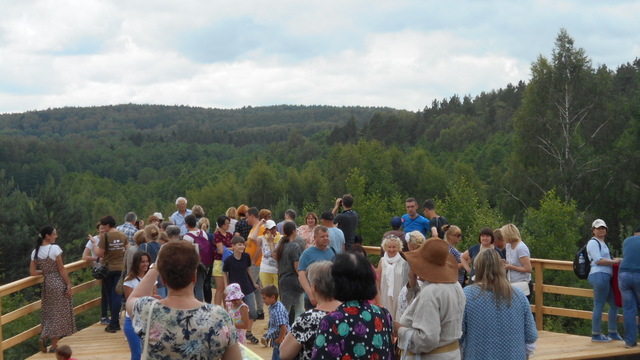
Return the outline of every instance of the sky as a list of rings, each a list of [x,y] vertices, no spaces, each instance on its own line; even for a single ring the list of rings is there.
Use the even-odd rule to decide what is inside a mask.
[[[540,56],[550,58],[558,32],[564,27],[591,59],[594,67],[605,64],[611,69],[640,57],[639,1],[533,1],[329,0],[258,0],[209,1],[195,0],[0,0],[0,113],[20,112],[68,106],[95,106],[127,103],[200,106],[214,108],[279,105],[385,106],[413,111],[421,110],[435,99],[450,98],[453,94],[473,96],[530,79],[530,65]]]

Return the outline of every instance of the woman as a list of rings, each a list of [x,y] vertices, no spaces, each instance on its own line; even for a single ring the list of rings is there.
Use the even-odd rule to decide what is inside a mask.
[[[280,300],[290,314],[289,323],[292,324],[294,320],[304,311],[303,289],[299,281],[297,270],[297,266],[301,253],[304,250],[300,244],[294,241],[296,230],[296,226],[294,222],[288,221],[283,224],[284,237],[279,241],[274,258],[278,263],[278,277],[280,296]]]
[[[237,210],[237,223],[236,223],[234,235],[242,236],[246,240],[247,240],[252,226],[247,223],[246,216],[249,208],[246,204],[241,204]]]
[[[529,304],[523,292],[518,289],[511,287],[506,278],[501,258],[497,252],[485,251],[478,254],[473,264],[476,271],[476,280],[474,284],[465,288],[466,303],[462,325],[463,336],[461,342],[465,360],[487,359],[524,360],[532,355],[538,335]],[[501,336],[487,336],[487,329],[499,329]]]
[[[51,346],[48,352],[53,354],[57,348],[59,339],[64,336],[68,336],[76,332],[76,327],[71,296],[71,283],[64,265],[61,255],[63,251],[55,243],[58,237],[57,230],[52,226],[48,225],[41,228],[39,236],[36,240],[36,245],[31,255],[30,270],[30,276],[44,275],[44,280],[41,292],[42,311],[41,315],[42,331],[39,343],[41,352],[47,352],[45,345],[45,339],[51,339]]]
[[[449,246],[450,253],[455,257],[458,264],[458,281],[464,288],[465,282],[465,269],[462,263],[461,258],[461,254],[456,247],[460,242],[462,237],[461,230],[458,226],[454,225],[445,225],[441,228],[444,230],[444,239],[448,242]]]
[[[314,245],[314,230],[319,223],[318,216],[313,212],[309,212],[305,218],[305,225],[300,226],[297,230],[297,234],[304,239],[306,244],[306,249]]]
[[[346,252],[336,255],[331,271],[334,282],[334,293],[337,300],[343,303],[334,311],[328,314],[320,321],[312,355],[312,359],[346,359],[350,358],[371,359],[391,359],[393,355],[392,342],[392,332],[393,328],[391,316],[387,309],[370,304],[368,300],[374,298],[377,292],[376,288],[375,275],[367,259],[357,254]]]
[[[504,267],[507,272],[507,280],[512,284],[526,282],[528,286],[523,290],[529,301],[531,300],[531,295],[533,287],[531,280],[532,267],[530,259],[530,252],[527,246],[521,239],[520,233],[517,227],[512,224],[506,224],[501,229],[501,234],[506,243],[506,258]]]
[[[139,247],[146,242],[146,238],[143,230],[138,230],[134,235],[134,245],[128,245],[124,255],[125,261],[125,268],[124,270],[126,275],[130,271],[132,264],[134,255],[138,252]]]
[[[145,242],[139,245],[139,250],[149,253],[151,257],[151,263],[155,263],[157,261],[157,257],[160,250],[161,245],[158,241],[160,233],[160,231],[158,227],[154,225],[147,225],[144,229],[144,234]],[[163,283],[160,279],[157,286],[158,294],[163,297],[167,297],[167,290]]]
[[[478,238],[479,244],[474,245],[471,247],[461,255],[461,262],[464,268],[469,275],[469,284],[472,284],[474,280],[475,270],[473,267],[473,260],[478,253],[484,250],[491,249],[495,250],[494,241],[494,237],[492,229],[488,227],[483,227],[480,231]]]
[[[395,319],[397,316],[397,308],[399,295],[406,282],[408,270],[408,264],[399,253],[403,245],[400,239],[395,236],[391,235],[385,237],[382,242],[382,247],[385,251],[384,255],[380,260],[377,271],[378,275],[378,291],[380,295],[380,305],[386,308],[392,315]]]
[[[237,215],[237,211],[235,207],[231,207],[229,208],[228,208],[225,214],[230,220],[230,225],[228,231],[232,233],[233,235],[235,232],[235,227],[238,220],[236,219]]]
[[[207,303],[211,303],[213,299],[212,294],[211,282],[212,280],[213,268],[215,260],[216,251],[212,250],[213,252],[213,257],[214,261],[208,266],[205,266],[206,271],[204,273],[203,283],[202,285],[204,301]],[[210,222],[208,218],[204,217],[197,222],[197,227],[205,233],[208,240],[210,244],[214,244],[214,234],[210,232]],[[224,288],[224,283],[223,286],[221,289]]]
[[[423,284],[410,289],[414,299],[398,321],[394,323],[394,328],[398,335],[398,347],[407,353],[403,354],[408,359],[420,358],[424,359],[455,360],[460,359],[459,340],[465,303],[464,294],[458,280],[457,263],[454,256],[449,253],[449,247],[446,241],[438,238],[430,238],[418,249],[404,254],[412,271]]]
[[[594,293],[594,306],[592,314],[592,342],[608,342],[612,340],[623,341],[617,331],[617,321],[608,321],[609,332],[608,337],[601,333],[602,314],[605,302],[609,303],[609,319],[617,319],[618,307],[616,306],[614,294],[611,284],[611,279],[613,272],[613,265],[621,262],[621,258],[612,258],[610,251],[605,241],[605,237],[607,233],[607,227],[605,222],[601,219],[596,219],[592,224],[592,231],[593,237],[588,241],[587,248],[591,266],[588,281],[592,285]],[[510,249],[507,245],[507,251]]]
[[[124,280],[123,287],[125,300],[129,297],[133,291],[147,272],[151,263],[151,258],[149,254],[145,252],[139,251],[134,254],[130,268],[130,270]],[[142,350],[140,338],[134,331],[131,319],[128,313],[125,313],[124,332],[130,348],[131,354],[131,360],[137,360],[141,359],[141,352]]]
[[[155,214],[148,217],[147,222],[148,225],[155,225],[159,227],[160,228],[162,220],[157,216]]]
[[[88,240],[84,249],[82,258],[83,260],[92,262],[92,266],[95,267],[99,264],[99,258],[96,254],[95,250],[98,246],[99,241],[99,237],[105,232],[104,227],[98,222],[96,225],[98,231],[98,235],[94,236],[88,234]],[[108,325],[110,321],[108,316],[109,304],[109,299],[107,295],[107,291],[105,282],[100,280],[101,284],[101,319],[100,323],[104,325]]]
[[[216,224],[218,228],[214,234],[213,240],[216,250],[214,253],[213,276],[216,290],[214,297],[214,305],[222,305],[225,285],[224,280],[224,276],[222,270],[223,261],[222,260],[225,249],[231,249],[231,241],[233,237],[233,234],[230,230],[230,224],[231,220],[228,216],[222,215],[217,218]]]
[[[193,296],[197,269],[200,259],[194,247],[189,242],[169,242],[164,246],[157,259],[157,266],[150,269],[128,298],[126,304],[126,310],[133,318],[134,331],[142,338],[143,357],[150,359],[240,359],[241,355],[234,324],[225,310],[218,306],[200,302]],[[168,289],[168,296],[160,301],[152,297],[154,285],[158,276],[162,277]]]
[[[329,261],[319,261],[310,265],[307,270],[308,279],[318,305],[313,309],[307,311],[297,318],[291,328],[291,332],[287,334],[283,342],[280,346],[280,357],[284,360],[298,359],[301,360],[310,360],[313,348],[316,338],[316,332],[320,321],[324,316],[333,311],[340,305],[339,301],[333,298],[333,280],[331,276],[331,269],[332,263]]]

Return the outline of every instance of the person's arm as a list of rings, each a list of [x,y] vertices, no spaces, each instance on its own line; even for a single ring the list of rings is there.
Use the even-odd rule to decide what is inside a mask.
[[[100,239],[98,244],[94,244],[94,251],[97,257],[104,257],[105,251],[106,246],[108,246],[106,239],[107,235],[105,233],[100,236]]]
[[[343,199],[339,198],[337,199],[336,200],[335,205],[333,209],[332,210],[333,215],[335,216],[338,212],[342,202],[342,200]]]
[[[276,345],[277,344],[281,344],[283,341],[287,332],[287,326],[286,324],[282,324],[281,326],[280,324],[280,331],[278,336],[275,340]]]
[[[432,237],[438,237],[438,235],[437,228],[432,226],[431,229],[431,233]]]
[[[83,252],[82,259],[83,260],[93,262],[97,261],[98,257],[96,256],[92,256],[91,251],[89,248],[85,247]]]
[[[224,254],[224,245],[223,243],[224,235],[217,231],[214,234],[214,245],[215,243],[217,253],[221,255]]]
[[[257,283],[253,278],[251,268],[249,267],[247,267],[247,272],[252,283],[256,289],[260,289],[260,287]]]
[[[511,264],[505,264],[505,268],[506,270],[510,270],[527,273],[531,273],[532,271],[532,267],[529,256],[524,256],[519,259],[521,263],[524,266],[518,266]]]
[[[123,285],[124,296],[125,300],[130,296],[133,290],[133,288],[129,286],[125,285]],[[130,314],[129,314],[130,316],[132,315]]]
[[[133,309],[135,301],[142,297],[147,296],[153,296],[153,291],[154,287],[159,275],[159,273],[156,267],[148,270],[148,271],[136,287],[129,296],[126,302],[126,310],[130,315],[133,314]]]
[[[58,271],[65,282],[66,284],[66,290],[64,294],[65,296],[70,297],[71,297],[71,284],[70,280],[68,276],[68,273],[64,265],[61,253],[56,257],[56,262]]]
[[[38,270],[37,267],[37,263],[33,260],[31,260],[30,265],[30,275],[33,276],[42,275],[42,270]]]
[[[472,272],[471,271],[470,262],[471,264],[471,258],[467,249],[461,256],[461,263],[463,267],[467,272],[468,273]]]
[[[239,346],[237,342],[235,344],[227,348],[222,358],[224,360],[235,360],[242,359],[242,354]]]
[[[224,290],[229,284],[229,277],[228,272],[223,272],[223,276]],[[216,290],[217,292],[217,289]]]
[[[283,360],[293,360],[300,351],[302,349],[302,345],[296,340],[292,333],[288,333],[285,337],[283,341],[280,345],[280,358]]]
[[[313,292],[307,278],[307,271],[305,270],[298,270],[298,278],[300,283],[308,297],[312,305],[316,306],[316,301],[313,295]]]

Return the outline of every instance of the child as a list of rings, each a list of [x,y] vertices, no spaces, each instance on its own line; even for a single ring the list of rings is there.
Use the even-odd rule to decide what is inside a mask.
[[[59,345],[55,351],[56,359],[59,360],[78,360],[74,358],[71,358],[72,352],[71,348],[67,345]]]
[[[245,297],[241,290],[240,285],[233,283],[226,287],[225,291],[226,297],[225,299],[229,315],[235,323],[238,338],[238,342],[246,346],[246,329],[248,328],[249,318],[249,307],[241,300]]]
[[[289,331],[289,327],[288,314],[283,304],[278,299],[279,293],[277,288],[273,285],[268,285],[261,290],[262,297],[264,304],[268,306],[269,312],[268,332],[261,340],[263,345],[268,346],[269,343],[273,347],[272,360],[280,360],[279,347],[288,331]]]
[[[254,293],[259,287],[252,277],[251,270],[251,262],[250,255],[245,252],[245,241],[243,237],[239,236],[235,236],[232,240],[232,244],[233,256],[229,256],[223,263],[223,269],[225,284],[237,283],[245,297],[241,300],[249,307],[249,319],[247,324],[246,339],[256,344],[260,341],[252,334],[250,330],[253,322],[257,317],[255,297]]]

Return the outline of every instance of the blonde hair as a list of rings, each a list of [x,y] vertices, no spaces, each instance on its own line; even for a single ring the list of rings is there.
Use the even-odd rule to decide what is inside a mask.
[[[499,308],[502,303],[506,303],[507,307],[510,307],[513,289],[507,280],[502,260],[497,251],[490,250],[486,250],[481,252],[474,258],[475,278],[475,284],[480,287],[481,292],[488,291],[493,293],[496,302]]]
[[[140,245],[144,243],[146,243],[145,231],[143,230],[138,230],[134,235],[134,237],[133,238],[136,245]]]
[[[203,208],[199,205],[194,205],[192,208],[192,214],[197,218],[201,218],[205,216],[205,213]]]
[[[398,251],[401,251],[403,247],[403,243],[402,242],[397,236],[393,235],[389,235],[389,236],[384,237],[382,241],[382,245],[381,245],[385,252],[387,251],[387,248],[389,244],[395,242],[398,248]]]
[[[210,222],[208,218],[204,217],[200,219],[198,223],[198,228],[205,231],[208,231],[210,227]]]
[[[228,208],[225,214],[228,217],[232,219],[236,219],[237,217],[237,210],[235,207],[231,207],[229,208]]]
[[[501,234],[504,240],[508,243],[510,243],[521,240],[521,236],[519,231],[517,227],[513,224],[508,224],[503,226],[500,230],[501,230]]]
[[[419,248],[426,240],[425,236],[420,232],[416,230],[415,230],[408,233],[408,244],[412,245],[415,249]]]
[[[454,225],[448,225],[446,230],[445,233],[445,240],[448,240],[449,236],[453,236],[454,234],[459,233],[461,234],[461,230],[458,226]]]
[[[146,225],[144,231],[145,237],[149,240],[155,241],[158,239],[160,231],[158,227],[156,225],[152,224],[150,225]]]

